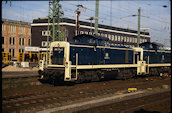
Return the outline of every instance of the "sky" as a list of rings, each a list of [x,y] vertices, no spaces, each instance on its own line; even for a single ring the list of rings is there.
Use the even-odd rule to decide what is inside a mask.
[[[99,3],[99,17],[98,15],[99,20],[99,24],[109,25],[111,26],[125,28],[129,28],[135,30],[137,30],[138,26],[138,10],[140,7],[141,11],[141,19],[140,21],[141,25],[141,29],[144,28],[150,28],[146,31],[149,32],[151,37],[151,42],[157,42],[165,45],[166,46],[171,46],[171,20],[170,22],[171,14],[171,9],[170,0],[111,0],[103,1],[105,0],[100,0]],[[46,1],[11,1],[10,3],[10,0],[6,3],[4,0],[2,3],[2,17],[3,19],[7,19],[23,21],[32,23],[34,18],[35,19],[40,18],[44,18],[48,16],[49,4],[48,0]],[[96,1],[94,0],[86,0],[81,1],[75,0],[76,1],[68,0],[59,1],[62,6],[62,9],[61,9],[64,13],[64,17],[75,19],[75,11],[77,7],[78,4],[82,5],[87,8],[86,11],[82,11],[79,18],[80,20],[89,22],[91,21],[85,19],[91,17],[95,17],[95,11]],[[164,5],[168,7],[163,7]],[[136,15],[137,16],[132,16],[132,15]]]

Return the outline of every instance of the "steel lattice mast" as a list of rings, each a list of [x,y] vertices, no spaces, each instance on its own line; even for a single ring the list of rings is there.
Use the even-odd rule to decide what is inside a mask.
[[[46,54],[47,52],[46,57],[46,66],[48,63],[48,50],[50,42],[59,41],[64,40],[64,36],[63,38],[62,35],[60,28],[60,16],[64,15],[63,14],[63,12],[59,10],[61,10],[61,5],[59,3],[60,0],[49,0],[49,5],[48,20],[47,35],[47,50]]]

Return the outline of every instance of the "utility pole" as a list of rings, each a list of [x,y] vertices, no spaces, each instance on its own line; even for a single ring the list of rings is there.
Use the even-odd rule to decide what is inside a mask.
[[[99,4],[99,0],[96,0],[96,7],[95,20],[95,32],[94,30],[95,35],[98,35],[98,16]]]
[[[111,0],[110,7],[110,26],[112,26],[112,0]]]
[[[96,19],[94,17],[90,17],[85,20],[90,20],[90,31],[92,34],[92,20]]]
[[[52,35],[53,43],[56,39],[56,35],[57,37],[55,29],[55,9],[56,5],[55,4],[55,0],[53,0],[53,14],[52,21],[53,19],[52,28],[53,28],[52,32],[54,33]]]
[[[138,30],[137,43],[137,47],[139,47],[140,41],[140,7],[138,10]]]
[[[79,18],[81,11],[86,11],[86,8],[81,5],[77,5],[78,9],[77,7],[77,10],[75,10],[76,14],[76,22],[74,23],[76,23],[75,36],[79,35],[78,34],[79,22]],[[85,9],[79,9],[79,7],[81,7]]]
[[[49,40],[50,34],[50,30],[49,25],[50,27],[49,23],[50,25],[50,0],[49,2],[49,6],[48,19],[48,25],[47,32],[48,30],[47,41],[47,45],[46,56],[46,60],[45,58],[46,62],[46,66],[47,68],[48,60],[48,52],[50,41]]]
[[[58,22],[57,26],[57,30],[58,34],[57,32],[58,36],[58,39],[55,40],[59,40],[57,41],[62,40],[61,37],[62,39],[61,35],[60,24],[60,9],[61,7],[59,3],[59,0],[57,2],[58,6],[58,10],[56,11],[58,11],[58,15],[57,16],[58,21],[57,24]]]

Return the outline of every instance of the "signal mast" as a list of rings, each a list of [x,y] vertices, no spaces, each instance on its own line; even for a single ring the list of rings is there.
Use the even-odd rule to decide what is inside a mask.
[[[78,33],[79,23],[79,18],[81,11],[86,11],[86,8],[81,5],[77,5],[78,9],[77,7],[77,10],[75,10],[76,16],[76,23],[75,21],[76,25],[75,34],[77,37]],[[84,9],[79,9],[79,7],[83,8]]]

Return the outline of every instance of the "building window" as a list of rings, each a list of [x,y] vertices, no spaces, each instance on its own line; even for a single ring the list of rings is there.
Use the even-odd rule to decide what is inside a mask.
[[[11,49],[9,49],[9,53],[11,53]]]
[[[143,44],[145,41],[145,39],[143,39]]]
[[[11,27],[11,25],[9,25],[9,31],[12,32]]]
[[[48,46],[50,46],[50,42],[48,42]]]
[[[11,32],[13,32],[13,26],[12,25],[10,26]]]
[[[132,37],[128,37],[130,38],[130,42],[132,42]]]
[[[118,40],[116,41],[120,41],[120,36],[118,36]]]
[[[145,42],[148,42],[147,38],[146,40],[145,38]]]
[[[4,44],[4,37],[2,37],[2,44]]]
[[[110,33],[108,36],[109,40],[112,40],[111,37]]]
[[[135,43],[137,43],[137,38],[135,38]]]
[[[13,32],[16,32],[16,26],[13,26]]]
[[[117,41],[117,35],[115,35],[115,41]]]
[[[31,39],[28,40],[28,45],[31,46]]]
[[[80,31],[80,34],[84,34],[84,31]]]
[[[89,32],[89,35],[92,35],[92,32]]]
[[[126,37],[124,35],[124,42],[126,42]]]
[[[27,33],[31,34],[31,29],[29,27],[29,32]]]
[[[47,46],[47,42],[46,41],[42,41],[42,47],[46,47]]]
[[[127,38],[127,41],[125,42],[129,42],[130,41],[129,37],[125,37]]]
[[[20,33],[25,33],[25,28],[24,27],[20,27],[19,30]]]
[[[14,26],[12,24],[11,27],[11,32],[14,32],[14,28],[13,30]]]
[[[2,31],[5,31],[5,25],[3,23],[2,27]]]
[[[107,37],[107,34],[103,35],[106,37]]]
[[[15,45],[15,37],[13,37],[13,45]]]
[[[24,45],[24,38],[22,38],[22,45]]]
[[[46,31],[42,31],[42,36],[46,36]]]
[[[114,40],[114,35],[111,35],[111,38],[113,42]]]
[[[121,36],[121,43],[123,40],[123,36]]]
[[[23,26],[23,32],[21,33],[25,33],[25,28]]]
[[[13,58],[14,57],[15,49],[13,49],[12,54]]]
[[[131,41],[133,44],[134,40],[133,37],[131,37]]]
[[[100,34],[103,38],[103,33],[101,33]]]
[[[21,45],[21,38],[19,38],[19,45]]]
[[[12,40],[10,36],[9,39],[9,44],[11,45]]]
[[[22,33],[22,28],[20,26],[19,31],[19,33]]]
[[[129,42],[132,42],[132,38],[130,36],[129,38]]]

